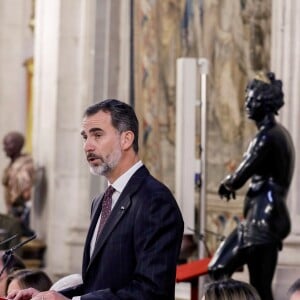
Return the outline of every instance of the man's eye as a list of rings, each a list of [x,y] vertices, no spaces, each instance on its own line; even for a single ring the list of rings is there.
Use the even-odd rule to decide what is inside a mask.
[[[87,139],[87,136],[86,135],[82,135],[82,139],[85,140]]]
[[[99,133],[95,133],[97,134],[94,134],[94,137],[97,139],[101,137],[103,135]]]

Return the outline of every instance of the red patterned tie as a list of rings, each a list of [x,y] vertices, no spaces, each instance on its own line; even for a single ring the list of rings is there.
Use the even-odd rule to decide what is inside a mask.
[[[97,236],[98,238],[110,214],[112,205],[112,194],[114,193],[115,189],[110,185],[105,192],[103,198],[102,205],[100,222],[98,230]]]

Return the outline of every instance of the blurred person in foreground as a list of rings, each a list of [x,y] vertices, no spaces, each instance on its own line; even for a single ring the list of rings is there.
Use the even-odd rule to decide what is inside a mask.
[[[286,204],[286,200],[293,175],[295,159],[295,152],[292,140],[288,131],[274,119],[280,109],[284,104],[282,86],[282,82],[276,79],[274,73],[269,73],[250,81],[246,89],[245,106],[248,118],[254,121],[258,130],[242,160],[236,170],[222,181],[219,188],[219,196],[228,200],[235,198],[235,191],[239,189],[250,179],[249,187],[244,202],[244,220],[218,248],[209,265],[210,276],[214,279],[219,279],[230,276],[242,265],[247,264],[249,271],[250,282],[256,289],[263,300],[273,300],[272,289],[272,282],[277,263],[278,251],[282,249],[282,241],[289,235],[291,226],[289,213]]]
[[[83,283],[74,287],[59,292],[51,291],[39,293],[33,288],[9,294],[8,298],[16,300],[56,300],[69,298],[86,300],[115,299],[148,300],[174,300],[175,288],[176,267],[182,239],[184,226],[182,216],[176,201],[167,187],[150,175],[148,170],[141,161],[138,155],[138,120],[132,107],[118,100],[109,99],[93,105],[86,109],[83,120],[81,133],[83,140],[83,147],[92,173],[105,176],[108,181],[108,188],[104,194],[93,200],[91,212],[91,224],[88,232],[83,256],[82,275]],[[111,214],[107,211],[112,207]],[[107,219],[103,226],[103,219]]]
[[[0,258],[1,256],[0,263],[0,272],[2,273],[0,277],[0,296],[2,296],[2,297],[6,295],[6,289],[7,277],[12,273],[17,270],[25,269],[25,265],[20,257],[19,258],[16,254],[8,255],[3,251],[0,251]]]
[[[210,283],[205,287],[205,291],[201,300],[261,300],[261,299],[254,287],[247,283],[229,278],[230,279],[226,279],[217,281]]]
[[[294,282],[293,283],[289,288],[288,290],[288,294],[289,300],[300,300],[300,278],[298,279]]]
[[[23,269],[21,270],[17,270],[13,272],[7,277],[5,295],[13,291],[15,292],[19,290],[27,288],[32,287],[39,290],[40,291],[46,291],[50,289],[52,285],[52,282],[50,278],[43,270],[37,269]]]
[[[9,165],[5,168],[2,181],[5,191],[5,202],[8,214],[16,218],[20,221],[23,235],[28,237],[34,233],[29,227],[30,219],[30,203],[35,174],[34,164],[31,155],[22,152],[25,140],[23,134],[13,131],[6,134],[3,140],[3,147],[6,154],[10,159]]]

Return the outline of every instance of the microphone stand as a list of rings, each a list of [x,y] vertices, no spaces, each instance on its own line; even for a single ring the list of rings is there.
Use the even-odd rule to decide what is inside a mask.
[[[37,236],[35,233],[34,235],[30,237],[22,242],[21,242],[9,249],[4,252],[3,257],[6,256],[6,258],[5,263],[4,260],[5,259],[2,259],[3,263],[4,261],[4,264],[1,271],[0,272],[0,277],[1,277],[6,268],[10,261],[12,257],[15,250],[16,250],[25,244],[36,238]],[[15,236],[9,238],[1,243],[0,245],[9,241],[17,237],[17,235],[13,235]]]
[[[1,277],[4,271],[7,266],[9,261],[7,260],[3,261],[5,260],[2,257],[3,266],[0,272],[0,277]],[[0,245],[2,245],[14,239],[19,235],[16,234],[0,242]],[[4,253],[3,256],[4,258],[4,255],[7,253]]]

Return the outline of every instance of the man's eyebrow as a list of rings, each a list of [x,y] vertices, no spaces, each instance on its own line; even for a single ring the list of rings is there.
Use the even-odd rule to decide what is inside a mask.
[[[92,128],[87,132],[91,133],[99,131],[103,132],[104,131],[100,128],[95,127],[93,128]],[[83,135],[87,134],[86,133],[85,130],[82,130],[80,134]]]

